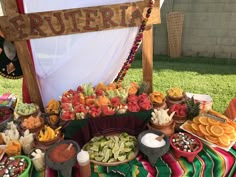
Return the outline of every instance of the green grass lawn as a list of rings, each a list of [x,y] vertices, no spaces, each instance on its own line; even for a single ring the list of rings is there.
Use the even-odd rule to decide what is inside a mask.
[[[233,97],[236,97],[236,60],[219,59],[197,58],[181,57],[183,58],[175,58],[175,59],[164,56],[155,56],[153,70],[153,90],[160,91],[165,93],[168,88],[177,86],[183,89],[187,92],[206,94],[210,95],[213,99],[213,108],[223,113],[229,102]],[[126,77],[126,80],[131,81],[140,81],[140,78],[142,78],[141,64],[141,60],[136,60],[133,64]]]
[[[164,93],[168,88],[176,86],[181,88],[188,92],[206,94],[210,95],[213,99],[213,108],[218,111],[223,112],[232,98],[236,96],[236,60],[220,59],[212,59],[195,57],[185,57],[173,59],[165,56],[154,56],[153,77],[153,91],[160,91]],[[21,99],[21,90],[22,80],[12,80],[6,79],[0,76],[0,93],[9,92],[16,93]],[[137,55],[136,60],[133,64],[126,77],[126,81],[135,81],[140,82],[142,79],[142,63],[139,55]]]

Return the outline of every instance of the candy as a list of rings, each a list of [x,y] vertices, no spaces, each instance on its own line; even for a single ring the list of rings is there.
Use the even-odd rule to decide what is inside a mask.
[[[25,159],[24,158],[20,159],[18,158],[11,157],[7,158],[3,158],[0,163],[1,164],[0,167],[0,176],[5,177],[13,177],[18,176],[22,173],[23,173],[25,169],[26,169],[28,165]]]
[[[173,144],[177,147],[177,149],[187,152],[192,152],[196,151],[199,147],[199,145],[197,141],[189,135],[186,134],[182,132],[179,132],[179,133],[175,135],[175,136],[172,140]]]

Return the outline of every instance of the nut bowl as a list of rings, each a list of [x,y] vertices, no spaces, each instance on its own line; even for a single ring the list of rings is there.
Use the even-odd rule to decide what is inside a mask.
[[[167,152],[168,152],[170,145],[169,138],[164,134],[160,131],[156,130],[145,130],[138,135],[138,145],[139,149],[142,153],[146,155],[151,165],[154,166],[158,158],[162,156]],[[148,136],[151,137],[147,139],[147,143],[148,142],[153,144],[153,146],[145,144],[146,140],[143,139],[146,137]],[[155,137],[158,137],[163,135],[164,136],[162,140],[160,141],[159,141],[153,138]],[[152,136],[149,136],[150,135]]]
[[[176,158],[180,158],[181,156],[187,158],[187,159],[189,162],[193,162],[194,159],[197,154],[202,150],[203,146],[201,141],[197,138],[190,134],[183,132],[173,134],[170,138],[170,142],[172,149],[173,147],[173,152]]]

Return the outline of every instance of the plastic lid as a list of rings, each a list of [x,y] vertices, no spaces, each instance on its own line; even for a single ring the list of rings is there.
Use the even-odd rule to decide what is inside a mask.
[[[89,161],[89,153],[87,151],[81,150],[77,155],[77,161],[80,163],[84,163],[88,161]]]

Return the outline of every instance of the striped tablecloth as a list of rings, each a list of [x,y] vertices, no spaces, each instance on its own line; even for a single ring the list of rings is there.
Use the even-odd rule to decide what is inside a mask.
[[[158,159],[155,165],[155,167],[151,166],[146,157],[140,152],[136,159],[128,163],[117,166],[111,167],[107,167],[95,165],[91,164],[92,172],[92,177],[119,177],[123,176],[128,177],[157,177],[155,176],[164,177],[200,177],[204,176],[211,177],[223,177],[221,176],[230,177],[236,177],[236,144],[227,152],[219,148],[212,148],[208,146],[204,145],[203,149],[196,157],[192,163],[190,163],[183,157],[176,159],[172,153],[172,149],[161,158]],[[45,171],[40,173],[34,172],[32,176],[35,177],[56,177],[60,176],[57,172],[51,169],[47,168]],[[77,164],[73,169],[73,177],[79,177],[79,170]]]

